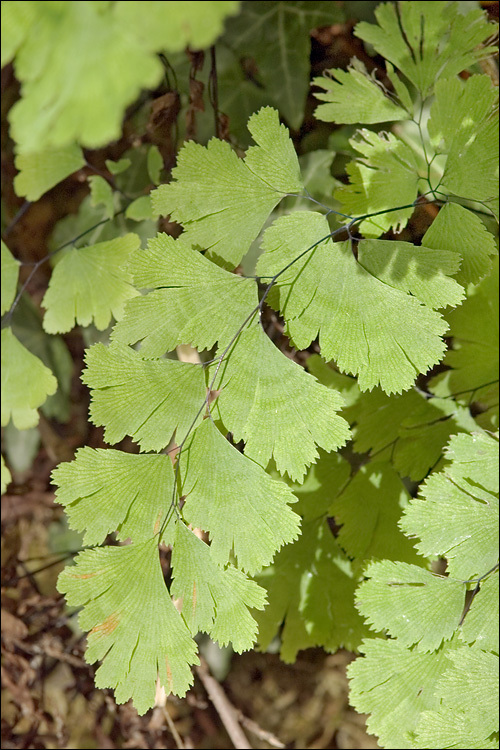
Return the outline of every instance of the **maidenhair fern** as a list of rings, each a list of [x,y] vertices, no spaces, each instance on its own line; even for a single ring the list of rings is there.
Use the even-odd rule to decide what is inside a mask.
[[[366,578],[356,592],[356,606],[374,630],[387,632],[389,639],[364,640],[360,650],[366,658],[356,660],[348,669],[352,680],[351,698],[357,710],[371,714],[368,725],[386,748],[460,747],[493,748],[498,746],[498,597],[493,604],[498,585],[498,439],[486,433],[452,436],[445,452],[447,464],[443,472],[432,474],[421,487],[420,497],[413,499],[403,513],[400,526],[407,536],[417,539],[418,552],[430,559],[439,556],[447,559],[446,577],[414,565],[386,560],[373,562],[363,571]],[[472,590],[467,600],[465,595],[468,588]]]
[[[191,666],[199,661],[194,636],[201,631],[241,652],[257,643],[264,650],[278,634],[282,657],[290,662],[303,647],[348,648],[362,654],[350,668],[352,705],[371,716],[368,725],[383,747],[495,747],[492,687],[498,654],[493,600],[498,586],[496,531],[499,486],[495,483],[498,413],[494,302],[498,288],[495,238],[497,90],[478,64],[492,53],[492,27],[479,9],[460,15],[456,3],[419,1],[379,5],[376,24],[359,23],[354,33],[387,60],[383,83],[358,60],[315,79],[318,120],[343,124],[398,123],[390,130],[360,128],[351,138],[346,184],[337,183],[332,203],[331,150],[315,166],[326,175],[317,194],[309,190],[308,158],[299,157],[276,108],[263,106],[247,121],[249,146],[241,158],[228,142],[214,138],[205,146],[188,140],[181,149],[171,179],[119,211],[127,224],[120,237],[96,236],[87,247],[67,252],[56,265],[44,300],[46,332],[65,332],[76,323],[104,328],[115,318],[109,341],[89,347],[82,379],[91,392],[90,416],[111,446],[130,436],[140,453],[84,448],[53,472],[58,500],[88,547],[61,573],[58,586],[72,606],[81,607],[80,625],[88,634],[87,661],[99,662],[95,684],[114,689],[117,702],[132,700],[141,714],[154,705],[157,680],[167,691],[183,696],[192,682]],[[37,76],[21,63],[31,48],[19,29],[17,62],[26,97],[13,109],[11,123],[20,144],[18,192],[34,199],[67,173],[66,160],[79,169],[82,145],[98,145],[116,135],[116,116],[107,118],[99,134],[75,112],[73,124],[42,122],[29,138],[21,126],[22,112],[33,109]],[[87,14],[107,13],[117,27],[134,17],[133,45],[128,62],[136,71],[115,95],[117,115],[140,86],[157,81],[155,52],[163,42],[136,3],[115,3],[112,9],[79,2]],[[18,406],[15,387],[7,408],[19,425],[31,424],[34,411],[55,388],[49,372],[40,371],[35,383],[27,384],[29,406]],[[303,368],[273,343],[264,326],[266,306],[280,316],[291,347],[308,353]],[[93,177],[89,204],[113,216],[115,195],[101,178]],[[17,264],[2,245],[5,291],[5,312],[14,301]],[[3,335],[16,378],[28,353],[7,328]],[[183,226],[179,238],[148,232],[158,214]],[[429,209],[429,219],[417,239],[407,231],[417,206]],[[84,44],[76,17],[83,9],[65,9],[70,38]],[[184,43],[204,44],[202,30],[179,22]],[[215,29],[237,3],[201,3],[219,7],[211,21]],[[175,353],[184,344],[198,349],[200,362],[183,362]],[[165,582],[158,550],[171,547],[170,580]],[[249,250],[258,257],[254,277],[241,271]],[[109,168],[119,181],[131,166],[125,161]],[[44,154],[30,155],[31,136],[41,139]],[[159,180],[152,149],[147,164]],[[119,60],[122,50],[107,46],[102,47]],[[103,546],[113,532],[119,546]]]

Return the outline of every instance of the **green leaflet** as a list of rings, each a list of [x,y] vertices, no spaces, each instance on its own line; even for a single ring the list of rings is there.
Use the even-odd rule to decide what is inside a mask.
[[[494,493],[499,493],[498,460],[498,434],[494,440],[490,435],[485,433],[473,432],[473,435],[457,435],[453,437],[446,449],[445,456],[452,463],[445,470],[446,474],[457,483],[462,479],[468,479],[472,485],[479,485]]]
[[[148,249],[134,253],[128,268],[137,287],[153,290],[130,301],[127,305],[123,319],[115,326],[112,336],[113,340],[131,344],[141,341],[141,355],[145,357],[160,356],[181,344],[190,344],[201,350],[213,347],[217,340],[222,347],[226,346],[237,331],[238,327],[257,304],[256,284],[253,280],[243,279],[220,268],[184,243],[182,239],[176,240],[164,234],[160,234],[148,242]]]
[[[101,330],[107,328],[113,316],[118,319],[122,316],[125,302],[139,293],[132,285],[132,278],[127,268],[130,256],[140,246],[140,238],[135,234],[126,234],[125,236],[91,246],[68,251],[54,268],[47,291],[41,304],[47,309],[44,319],[44,329],[50,333],[61,333],[71,330],[76,323],[87,326],[94,322],[96,327]]]
[[[36,20],[37,10],[35,2],[18,2],[8,1],[3,3],[2,8],[2,39],[1,67],[3,68],[14,56],[26,37],[32,24]]]
[[[186,434],[206,396],[205,378],[201,366],[169,360],[148,361],[141,358],[140,354],[127,347],[116,345],[107,348],[100,343],[87,350],[86,359],[87,367],[82,376],[83,382],[90,387],[92,399],[90,413],[93,424],[105,426],[105,440],[113,445],[128,434],[145,450],[159,451],[169,443],[174,431],[181,440]]]
[[[189,44],[197,48],[210,45],[222,30],[223,19],[238,8],[238,2],[184,2],[179,4],[147,2],[141,6],[129,2],[103,3],[66,1],[48,4],[27,0],[23,2],[5,2],[1,9],[7,14],[2,36],[6,43],[3,59],[6,63],[15,55],[14,64],[17,78],[22,83],[22,96],[10,112],[11,131],[21,153],[33,153],[66,146],[76,141],[89,148],[98,148],[119,137],[124,109],[136,99],[141,89],[154,88],[161,79],[163,69],[155,53],[164,50],[180,50]],[[87,53],[89,49],[95,50],[91,57]]]
[[[361,393],[356,379],[352,376],[344,375],[334,368],[333,363],[326,363],[317,353],[307,358],[306,365],[307,370],[318,379],[320,383],[339,392],[343,397],[345,404],[344,410],[355,403],[359,397]]]
[[[116,12],[111,5],[101,11],[93,2],[62,2],[49,7],[46,3],[31,2],[31,12],[34,17],[17,52],[14,63],[16,74],[22,85],[22,97],[10,110],[11,134],[18,145],[20,153],[30,153],[52,148],[60,148],[76,141],[87,147],[94,148],[104,145],[119,136],[124,108],[135,99],[141,88],[155,86],[160,79],[162,71],[160,62],[146,49],[142,48],[132,28],[127,29],[117,24]],[[102,72],[117,70],[121,71],[119,85],[107,75]],[[86,51],[91,47],[96,51],[90,59]]]
[[[185,143],[178,156],[178,164],[172,173],[175,181],[161,186],[152,193],[153,206],[155,210],[183,224],[184,228],[183,240],[196,247],[209,250],[208,256],[226,267],[234,269],[259,233],[270,212],[287,193],[299,193],[302,189],[298,159],[287,129],[279,123],[278,112],[266,106],[249,119],[248,128],[257,145],[248,149],[244,160],[239,159],[228,143],[213,138],[206,148],[191,141]]]
[[[12,330],[16,338],[51,371],[57,379],[58,386],[56,392],[48,397],[41,407],[43,414],[49,418],[54,417],[60,422],[67,422],[70,415],[70,396],[72,380],[74,369],[74,363],[66,344],[61,336],[51,336],[44,331],[42,317],[38,307],[31,300],[27,294],[23,294],[12,313]]]
[[[434,710],[424,712],[418,732],[415,747],[419,748],[440,747],[467,747],[481,749],[498,747],[498,709],[499,693],[498,655],[478,650],[463,648],[449,654],[452,663],[439,680],[437,691],[442,697],[442,704]]]
[[[109,687],[114,689],[116,703],[124,703],[132,697],[139,713],[143,714],[154,705],[157,676],[167,693],[184,696],[193,681],[190,665],[198,663],[195,644],[186,625],[174,606],[166,588],[158,555],[157,540],[154,538],[143,543],[117,547],[98,548],[85,551],[76,557],[76,565],[67,568],[59,575],[58,590],[65,595],[69,606],[84,606],[79,618],[81,629],[88,631],[86,659],[89,664],[104,660],[96,673],[96,685],[101,688]]]
[[[14,300],[16,294],[19,272],[19,261],[14,258],[5,243],[2,240],[1,245],[1,308],[0,313],[2,315],[9,310]]]
[[[149,219],[158,219],[158,214],[153,209],[150,195],[146,195],[138,198],[131,203],[127,208],[125,214],[126,218],[136,221],[143,221]]]
[[[327,453],[321,449],[318,461],[310,467],[303,484],[290,484],[291,488],[298,501],[294,509],[306,521],[318,520],[327,516],[333,500],[350,480],[351,466],[339,453]]]
[[[378,638],[364,641],[360,650],[364,656],[355,660],[347,669],[350,680],[350,702],[359,713],[370,713],[367,723],[368,731],[377,735],[380,745],[385,748],[414,748],[415,732],[419,729],[423,711],[439,709],[440,696],[436,691],[441,676],[451,664],[450,656],[456,646],[455,640],[445,643],[438,651],[427,653],[409,650],[397,641]]]
[[[49,369],[43,364],[39,358],[32,354],[22,345],[9,328],[3,328],[1,335],[2,350],[1,357],[1,381],[2,401],[1,420],[2,426],[7,425],[11,418],[15,426],[19,429],[27,429],[36,425],[40,419],[37,410],[45,401],[47,397],[55,392],[57,388],[57,380]]]
[[[216,405],[216,410],[226,429],[231,431],[236,441],[245,440],[245,454],[264,467],[273,456],[279,473],[288,473],[293,480],[300,480],[307,466],[315,461],[318,455],[316,445],[328,451],[334,450],[345,444],[349,434],[347,423],[336,413],[343,404],[339,395],[319,384],[316,380],[278,350],[258,325],[254,324],[239,335],[234,346],[220,366],[214,388],[221,389]],[[301,435],[301,441],[294,439],[297,434]]]
[[[238,59],[246,58],[255,60],[258,80],[268,98],[280,111],[293,129],[298,129],[302,123],[309,79],[311,41],[309,31],[315,28],[343,22],[343,12],[334,4],[320,0],[275,2],[247,1],[243,2],[240,13],[228,21],[223,43],[233,48]]]
[[[212,550],[182,523],[178,521],[172,559],[173,574],[172,595],[183,600],[181,611],[184,619],[194,635],[200,630],[209,633],[222,647],[232,641],[233,647],[238,653],[251,648],[254,642],[257,630],[257,623],[248,608],[263,609],[266,601],[265,592],[260,586],[235,567],[229,565],[222,567],[216,564]]]
[[[81,148],[74,143],[67,146],[48,148],[42,152],[37,152],[25,154],[21,153],[15,158],[15,165],[19,172],[14,179],[14,187],[17,195],[24,197],[30,201],[36,201],[46,192],[67,177],[85,165],[85,159]]]
[[[419,492],[423,497],[413,499],[405,510],[400,526],[406,535],[420,538],[415,546],[423,556],[439,555],[448,557],[448,575],[464,581],[483,575],[494,566],[498,559],[498,489],[496,495],[487,489],[491,485],[493,452],[498,450],[498,440],[486,434],[479,436],[458,435],[451,438],[448,449],[452,462],[442,473],[429,476]],[[455,464],[454,457],[463,455],[464,445],[469,451],[469,459],[464,464],[459,459]],[[496,467],[498,471],[498,456],[496,456]]]
[[[420,177],[417,158],[412,149],[401,140],[391,133],[375,133],[366,129],[359,129],[356,134],[348,143],[363,156],[356,161],[351,162],[345,167],[351,183],[337,189],[335,196],[340,202],[345,213],[353,217],[371,213],[390,211],[374,217],[363,220],[359,225],[360,231],[366,236],[378,237],[392,227],[397,233],[404,228],[413,211],[413,203],[417,196],[417,190]]]
[[[253,574],[270,563],[281,546],[297,539],[299,532],[299,518],[287,505],[296,501],[286,484],[272,479],[262,468],[243,455],[226,440],[211,421],[207,419],[198,428],[185,446],[180,463],[180,474],[182,478],[182,495],[186,497],[183,515],[186,521],[194,527],[210,532],[212,561],[219,565],[225,565],[230,559],[233,550],[239,568]],[[245,481],[242,487],[241,479],[244,475]]]
[[[499,573],[495,573],[481,582],[479,591],[474,598],[469,611],[462,626],[462,638],[467,643],[483,650],[498,653],[499,649],[499,631],[498,627],[499,611]]]
[[[422,239],[424,245],[440,251],[448,250],[458,254],[462,260],[460,268],[454,276],[459,283],[466,285],[470,283],[477,284],[492,271],[492,257],[498,253],[493,235],[488,231],[479,217],[472,212],[455,203],[449,203],[441,209]]]
[[[115,162],[110,160],[106,160],[105,163],[106,167],[112,175],[118,175],[127,170],[131,165],[131,160],[127,157],[122,158]]]
[[[496,260],[493,272],[475,288],[469,291],[468,297],[463,306],[446,314],[450,325],[450,333],[453,337],[452,347],[446,354],[444,362],[450,369],[435,376],[430,382],[430,389],[435,394],[446,398],[452,395],[459,401],[467,405],[473,401],[480,403],[484,412],[478,416],[479,423],[487,429],[498,429],[498,261]]]
[[[387,91],[375,77],[370,76],[363,63],[354,58],[347,71],[336,69],[327,70],[323,76],[314,78],[312,84],[324,89],[326,93],[315,93],[316,98],[327,103],[318,105],[315,111],[315,117],[320,120],[331,122],[357,124],[357,123],[370,124],[408,119],[411,115],[390,97]]]
[[[236,0],[185,1],[180,4],[172,3],[159,3],[152,0],[141,0],[142,4],[123,1],[116,2],[115,16],[121,27],[131,30],[145,48],[154,52],[162,50],[173,52],[182,50],[188,46],[196,50],[208,47],[215,41],[223,29],[225,19],[238,11],[240,3]]]
[[[431,92],[438,77],[448,80],[481,59],[493,54],[493,47],[480,47],[482,43],[494,34],[494,24],[489,24],[484,13],[479,9],[470,11],[467,15],[458,14],[458,3],[411,1],[397,5],[385,3],[378,6],[375,13],[379,26],[362,22],[355,27],[356,35],[373,46],[377,52],[393,63],[417,88],[423,99]]]
[[[278,219],[265,233],[263,243],[266,253],[259,258],[258,273],[262,275],[274,274],[322,238],[322,242],[305,254],[279,277],[280,298],[279,307],[287,323],[287,331],[297,348],[304,349],[318,336],[323,359],[334,359],[341,371],[357,375],[360,388],[365,391],[379,384],[388,393],[399,392],[412,386],[418,372],[424,372],[441,359],[445,349],[441,336],[446,330],[446,325],[440,316],[418,300],[371,274],[354,258],[349,243],[332,243],[326,218],[314,212],[297,212],[292,215]],[[397,273],[406,272],[405,278],[392,283],[407,289],[427,290],[424,278],[418,279],[418,288],[408,266]],[[457,299],[456,286],[451,285],[451,299]],[[393,242],[389,250],[396,253],[399,243]],[[421,296],[431,297],[432,277],[427,295]]]
[[[448,154],[453,153],[457,154],[467,146],[468,142],[477,136],[477,129],[479,124],[494,115],[498,104],[498,92],[488,75],[473,75],[465,81],[457,77],[447,80],[440,79],[436,82],[435,95],[430,111],[430,118],[428,124],[428,130],[431,144],[438,150]]]
[[[437,650],[444,640],[449,640],[456,631],[464,607],[465,597],[465,586],[461,582],[434,575],[430,572],[414,565],[386,560],[372,563],[364,570],[364,575],[368,580],[362,583],[356,593],[356,606],[371,627],[376,631],[386,630],[391,637],[397,638],[399,643],[407,647],[415,646],[417,650],[427,652]]]
[[[108,533],[116,531],[118,539],[125,540],[129,538],[134,542],[142,542],[154,536],[159,530],[172,502],[173,484],[173,471],[170,457],[162,455],[135,455],[113,450],[93,449],[86,447],[78,450],[74,462],[59,464],[52,474],[53,482],[60,487],[56,492],[56,500],[65,507],[70,527],[84,533],[83,540],[84,545],[102,544]]]
[[[362,638],[369,634],[354,606],[354,595],[356,583],[350,562],[334,538],[326,521],[321,519],[303,523],[301,538],[292,545],[285,547],[277,556],[272,566],[264,571],[256,580],[268,590],[269,604],[263,612],[256,615],[259,626],[258,644],[264,651],[276,635],[282,623],[280,657],[287,662],[294,662],[299,650],[320,645],[333,652],[342,647],[352,650],[357,649]]]
[[[442,308],[448,306],[458,306],[465,298],[464,289],[451,277],[458,272],[460,260],[456,253],[442,249],[434,250],[423,245],[419,246],[400,241],[366,240],[359,244],[358,261],[370,274],[392,287],[411,294],[430,308]]]
[[[154,185],[159,185],[161,181],[161,173],[164,167],[163,158],[157,146],[151,145],[147,154],[147,167],[149,176]]]
[[[105,208],[105,216],[108,218],[112,218],[114,214],[114,198],[113,191],[109,182],[99,175],[93,175],[88,178],[90,189],[91,205],[94,207],[102,204]]]
[[[370,392],[361,394],[354,403],[345,409],[343,414],[353,426],[354,442],[354,450],[359,453],[369,453],[380,461],[389,460],[401,476],[420,481],[435,467],[442,457],[443,449],[452,434],[458,432],[476,430],[477,425],[471,416],[469,410],[456,404],[454,400],[434,398],[429,399],[417,390],[413,389],[400,395],[388,396],[377,388]]]
[[[424,564],[410,542],[397,528],[403,512],[407,508],[410,497],[400,479],[389,464],[371,462],[359,470],[338,496],[332,500],[329,513],[341,527],[337,537],[340,545],[347,554],[358,562],[372,558],[380,558],[384,557],[395,560],[402,560],[419,565]]]
[[[498,129],[498,90],[487,75],[471,76],[464,84],[460,79],[442,80],[437,82],[428,128],[432,143],[439,150],[448,154],[442,181],[443,185],[457,195],[488,202],[498,195],[498,139],[494,136]]]

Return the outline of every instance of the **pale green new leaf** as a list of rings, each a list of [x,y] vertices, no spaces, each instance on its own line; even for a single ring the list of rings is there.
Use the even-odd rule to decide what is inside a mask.
[[[161,234],[148,242],[148,249],[135,253],[128,268],[133,277],[136,288],[153,290],[147,294],[133,299],[127,305],[123,319],[115,326],[112,336],[113,340],[131,344],[141,341],[141,355],[145,357],[159,356],[181,344],[190,344],[201,350],[211,348],[218,340],[221,347],[226,346],[237,331],[239,326],[258,303],[255,282],[227,272],[208,260],[198,252],[193,250],[180,239],[176,240],[165,234]]]
[[[299,193],[302,189],[298,160],[287,129],[280,124],[277,110],[267,107],[256,113],[249,119],[248,128],[257,146],[249,148],[244,160],[239,159],[228,143],[212,139],[206,148],[189,140],[180,151],[177,164],[172,173],[175,181],[161,186],[152,193],[153,208],[163,215],[168,215],[185,226],[183,237],[187,243],[209,251],[207,256],[232,269],[237,265],[259,233],[270,212],[287,193]]]
[[[432,107],[428,127],[433,145],[448,154],[442,181],[443,185],[456,194],[467,198],[488,201],[498,194],[498,139],[495,135],[498,130],[498,91],[488,75],[473,76],[464,82],[457,78],[450,80],[440,80],[436,85],[436,95]]]
[[[434,711],[424,711],[417,735],[415,747],[424,749],[430,747],[449,748],[453,747],[485,749],[498,747],[498,717],[499,683],[498,654],[487,653],[479,649],[461,648],[449,655],[452,664],[444,673],[438,684],[436,692],[440,695],[443,704]]]
[[[489,429],[498,427],[498,380],[499,376],[498,363],[499,331],[498,296],[498,261],[495,261],[495,266],[491,275],[487,277],[475,288],[469,291],[468,298],[460,308],[452,311],[446,316],[450,324],[450,333],[453,337],[452,347],[445,356],[444,364],[451,368],[439,374],[430,381],[430,390],[438,396],[446,397],[453,396],[458,400],[468,405],[473,401],[480,403],[485,413],[479,415],[479,419],[489,418],[489,422],[483,424]]]
[[[82,380],[91,390],[90,416],[94,424],[105,427],[104,436],[107,443],[115,444],[128,434],[140,445],[143,451],[159,451],[167,445],[175,431],[179,439],[184,438],[206,396],[205,378],[201,366],[166,359],[150,361],[142,359],[141,355],[128,347],[116,344],[108,348],[101,344],[96,344],[86,351],[87,368],[82,375]]]
[[[83,540],[84,545],[102,544],[108,533],[116,531],[118,539],[141,542],[154,536],[158,532],[172,501],[173,483],[173,471],[170,457],[162,455],[136,455],[115,450],[93,449],[87,447],[77,450],[76,458],[72,462],[60,464],[51,475],[56,487],[56,500],[65,507],[70,527],[84,533]]]
[[[258,641],[260,649],[265,650],[275,637],[282,623],[280,657],[287,662],[295,662],[297,651],[316,646],[321,646],[333,652],[343,647],[352,650],[358,648],[362,638],[368,635],[368,630],[354,606],[354,595],[356,583],[349,560],[334,538],[326,521],[319,519],[304,522],[299,540],[281,550],[273,564],[257,577],[258,582],[268,590],[269,603],[263,612],[255,614],[259,625]],[[315,491],[310,493],[308,501],[310,516],[314,513]]]
[[[309,31],[315,28],[343,22],[343,13],[337,5],[321,0],[308,0],[271,2],[243,1],[240,13],[228,21],[224,42],[234,50],[238,58],[254,59],[257,69],[257,80],[261,87],[261,91],[266,94],[284,116],[292,128],[298,129],[302,123],[309,79],[311,42]]]
[[[348,424],[336,413],[342,406],[341,396],[318,383],[316,379],[279,351],[258,325],[254,324],[239,336],[234,346],[222,363],[214,387],[222,390],[216,402],[216,408],[225,427],[232,432],[234,440],[245,440],[245,454],[264,467],[273,456],[279,473],[287,472],[292,479],[300,480],[307,466],[315,461],[318,455],[317,445],[330,452],[344,445],[349,436]],[[295,439],[297,435],[301,436],[300,442]]]
[[[28,351],[13,334],[11,328],[4,328],[1,333],[1,391],[2,395],[1,422],[2,426],[7,425],[11,418],[15,426],[19,429],[26,429],[38,425],[39,417],[37,410],[45,401],[48,396],[54,394],[57,388],[57,380],[49,369],[42,363],[40,359]]]
[[[54,186],[85,165],[85,159],[81,148],[74,143],[67,146],[48,148],[41,152],[37,151],[26,154],[20,153],[15,160],[15,166],[19,172],[14,179],[14,188],[17,195],[24,197],[30,201],[35,201]]]
[[[323,359],[334,359],[341,371],[357,375],[360,388],[365,391],[379,384],[388,393],[399,392],[412,386],[418,373],[425,372],[441,359],[446,347],[440,336],[446,332],[446,324],[438,313],[423,305],[419,300],[380,280],[366,270],[354,257],[349,242],[332,243],[326,218],[314,212],[298,212],[279,219],[265,232],[263,243],[266,253],[259,258],[258,273],[262,275],[275,274],[299,257],[278,279],[280,294],[279,307],[287,323],[287,331],[297,348],[304,349],[318,336]]]
[[[171,2],[157,2],[153,0],[141,0],[141,4],[122,0],[115,3],[114,16],[122,29],[133,32],[143,48],[152,52],[163,50],[170,52],[180,51],[189,46],[191,49],[200,50],[210,46],[222,32],[226,18],[237,12],[240,4],[238,0],[185,0],[181,3]]]
[[[406,563],[385,560],[369,564],[364,573],[367,580],[361,584],[356,593],[356,606],[371,627],[376,631],[386,630],[389,635],[398,639],[398,643],[407,647],[416,646],[418,651],[433,651],[440,647],[443,640],[449,640],[456,631],[464,607],[465,597],[465,586],[459,581],[433,575],[430,571]]]
[[[431,475],[422,486],[420,491],[421,497],[412,499],[399,525],[407,535],[419,540],[415,545],[421,554],[428,556],[437,555],[448,557],[448,574],[464,581],[483,575],[493,567],[498,559],[498,497],[485,489],[475,480],[483,471],[487,485],[491,476],[491,453],[494,445],[498,451],[498,441],[486,435],[481,436],[480,450],[475,450],[473,436],[457,435],[450,440],[449,447],[453,456],[456,446],[460,456],[463,452],[463,445],[469,444],[469,461],[465,464],[452,464],[439,474]],[[485,450],[482,440],[493,443],[491,447]]]
[[[339,543],[348,555],[360,561],[371,558],[385,558],[403,561],[419,565],[424,564],[407,537],[399,531],[398,526],[403,510],[408,507],[409,495],[399,477],[389,464],[372,461],[359,470],[345,488],[332,502],[329,513],[341,527],[337,537]]]
[[[421,725],[423,711],[439,709],[441,696],[435,692],[441,676],[451,664],[450,655],[456,647],[455,641],[447,642],[436,652],[426,653],[411,651],[396,640],[384,640],[379,638],[364,641],[361,650],[365,657],[356,659],[347,669],[350,680],[350,703],[360,713],[368,713],[367,726],[369,732],[377,735],[381,747],[397,750],[414,748],[415,733]]]
[[[11,306],[14,300],[16,294],[19,272],[19,261],[13,257],[5,243],[1,240],[1,299],[0,314],[3,315]]]
[[[359,230],[367,237],[377,237],[392,228],[398,233],[405,227],[414,210],[413,203],[417,197],[417,188],[419,180],[418,161],[412,149],[401,140],[391,133],[377,133],[361,128],[349,142],[353,148],[363,156],[347,165],[346,170],[350,180],[349,184],[337,189],[335,197],[341,202],[343,212],[353,217],[390,210],[377,216],[359,222]]]
[[[135,234],[130,233],[106,242],[102,242],[88,247],[74,248],[67,252],[54,269],[42,304],[46,309],[44,320],[44,328],[49,333],[61,333],[69,331],[76,324],[87,326],[93,322],[99,330],[105,330],[114,316],[117,320],[122,317],[125,304],[127,300],[139,294],[132,284],[132,277],[127,267],[130,256],[140,245],[140,238]]]
[[[114,214],[114,200],[113,191],[110,184],[102,177],[98,175],[93,175],[88,178],[90,186],[90,191],[91,205],[94,207],[102,204],[105,208],[105,216],[108,218],[112,218]]]
[[[178,521],[172,555],[173,578],[172,589],[172,596],[182,600],[181,613],[193,635],[200,631],[206,632],[223,647],[231,642],[234,650],[240,653],[252,647],[257,633],[257,623],[248,608],[263,609],[266,602],[265,590],[232,565],[219,566],[215,560],[211,548],[201,540],[181,522]]]
[[[488,23],[485,15],[479,8],[464,15],[458,13],[457,3],[439,2],[429,2],[418,0],[398,4],[386,3],[379,5],[375,12],[379,26],[362,22],[355,27],[355,35],[371,44],[379,54],[392,62],[417,88],[424,98],[431,92],[437,79],[447,79],[458,74],[479,60],[492,54],[494,47],[481,47],[482,43],[494,34],[495,26]]]
[[[481,582],[479,591],[474,598],[462,626],[462,637],[465,642],[483,650],[498,653],[499,649],[499,631],[498,627],[499,611],[499,575],[497,572]]]
[[[442,208],[422,239],[423,246],[434,248],[439,251],[452,251],[461,257],[461,268],[455,275],[456,280],[463,285],[470,283],[477,284],[492,271],[492,256],[497,255],[497,250],[494,237],[486,228],[481,220],[477,215],[456,203],[449,203]]]
[[[323,76],[314,78],[312,83],[325,90],[325,93],[315,93],[316,98],[327,103],[318,105],[314,114],[317,119],[330,122],[353,124],[370,124],[410,119],[410,114],[390,97],[387,90],[374,76],[370,76],[363,63],[354,58],[347,71],[340,69],[325,70]]]
[[[79,618],[80,627],[88,632],[85,659],[90,665],[99,660],[104,661],[96,673],[96,687],[114,689],[116,703],[124,703],[132,698],[139,714],[143,714],[155,704],[157,676],[167,694],[171,692],[182,697],[193,682],[190,666],[198,663],[196,647],[182,618],[175,608],[165,584],[158,554],[157,538],[141,543],[118,547],[97,548],[85,551],[76,557],[76,565],[66,568],[58,578],[58,590],[65,594],[69,606],[84,606]]]
[[[127,28],[116,19],[117,10],[111,3],[102,8],[91,2],[69,2],[49,3],[31,2],[31,7],[34,18],[17,53],[14,64],[16,75],[21,84],[21,98],[10,110],[11,135],[18,145],[20,153],[30,153],[65,147],[76,141],[89,148],[98,148],[119,137],[125,107],[135,100],[142,88],[155,88],[162,75],[162,64],[138,39],[133,25]]]
[[[252,575],[270,563],[278,549],[298,538],[300,518],[288,506],[296,500],[288,486],[283,482],[272,479],[261,467],[242,454],[227,441],[211,421],[207,418],[199,427],[185,446],[180,461],[180,473],[182,480],[182,494],[186,499],[182,514],[188,523],[209,532],[211,543],[211,556],[214,562],[222,566],[229,562],[233,551],[239,568]]]

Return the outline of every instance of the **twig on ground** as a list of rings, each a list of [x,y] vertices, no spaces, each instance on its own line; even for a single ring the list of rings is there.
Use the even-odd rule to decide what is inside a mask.
[[[206,690],[209,697],[218,713],[221,720],[232,742],[237,750],[253,750],[239,724],[237,711],[229,701],[221,686],[210,673],[206,661],[201,658],[200,666],[195,669]]]
[[[263,729],[255,722],[251,719],[247,717],[239,710],[237,710],[236,714],[239,721],[246,729],[260,739],[266,742],[273,747],[281,749],[287,747],[275,735],[268,731]]]
[[[168,710],[167,701],[162,708],[170,731],[175,741],[176,745],[180,750],[184,750],[185,745],[177,730]]]

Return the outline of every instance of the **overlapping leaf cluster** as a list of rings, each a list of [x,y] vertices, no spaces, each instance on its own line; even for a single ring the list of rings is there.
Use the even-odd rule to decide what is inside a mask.
[[[351,700],[358,711],[371,713],[368,725],[385,747],[427,748],[432,747],[498,747],[498,434],[474,433],[452,436],[445,451],[447,464],[443,472],[433,474],[421,485],[420,496],[409,503],[400,522],[401,529],[408,537],[417,539],[417,551],[428,558],[443,557],[447,559],[446,577],[414,565],[386,560],[371,563],[365,570],[366,581],[357,590],[356,606],[372,629],[384,632],[390,637],[364,641],[360,650],[365,655],[348,668],[351,679]],[[472,591],[473,599],[467,599],[467,590]]]
[[[307,647],[362,649],[366,656],[352,667],[354,706],[372,715],[369,726],[385,747],[452,747],[454,734],[468,747],[494,747],[489,690],[495,658],[493,598],[496,584],[493,519],[497,501],[492,473],[498,410],[494,299],[498,284],[495,243],[487,218],[494,211],[493,132],[497,115],[496,92],[487,75],[457,76],[491,53],[491,28],[479,10],[462,17],[453,3],[408,2],[382,5],[377,12],[378,25],[358,24],[355,33],[388,60],[384,82],[359,62],[315,81],[325,91],[316,116],[327,121],[373,125],[389,122],[415,125],[423,155],[400,135],[364,128],[350,142],[356,157],[347,167],[349,181],[335,192],[345,228],[332,215],[332,194],[324,195],[324,210],[308,200],[309,171],[323,170],[322,191],[331,190],[331,150],[299,158],[276,109],[263,107],[247,122],[251,145],[241,159],[227,142],[212,138],[206,147],[189,140],[180,151],[171,181],[130,204],[121,226],[116,217],[93,235],[88,246],[61,254],[44,299],[46,331],[55,333],[92,322],[102,331],[115,319],[110,342],[89,347],[83,379],[91,391],[90,416],[112,446],[129,435],[140,453],[85,448],[54,472],[58,500],[88,547],[60,576],[59,587],[71,605],[82,607],[79,623],[89,634],[88,662],[101,661],[96,684],[114,689],[119,703],[132,698],[141,713],[154,704],[157,683],[181,696],[192,682],[190,666],[198,662],[193,637],[200,631],[240,652],[257,642],[264,650],[278,634],[285,661]],[[18,192],[32,200],[83,163],[82,151],[52,129],[45,153],[19,155]],[[58,11],[75,34],[75,5],[95,5],[85,13],[109,13],[146,42],[145,67],[162,44],[155,19],[135,3],[61,4]],[[261,325],[264,300],[282,317],[286,336],[297,350],[318,350],[303,369],[272,342]],[[25,425],[54,385],[42,370],[31,387],[29,411],[13,386],[7,416]],[[396,235],[410,220],[417,197],[439,205],[439,212],[416,245]],[[98,208],[103,217],[113,218],[116,197],[107,181],[94,175],[89,196],[72,228]],[[2,246],[2,297],[8,310],[17,284],[17,264]],[[2,332],[18,383],[27,363],[10,328]],[[228,25],[245,42],[245,18],[283,4],[244,3],[244,13]],[[302,27],[324,17],[326,3],[296,3]],[[161,214],[183,225],[180,239],[153,232],[153,218]],[[211,6],[210,41],[235,3],[205,3]],[[250,249],[258,248],[257,277],[244,278],[239,267]],[[181,43],[208,43],[201,29],[182,26]],[[107,166],[121,186],[131,162],[127,158]],[[160,168],[152,148],[147,155],[148,181],[158,184]],[[186,344],[201,352],[201,363],[185,362],[177,355]],[[448,560],[447,577],[433,575],[430,562],[441,556]],[[464,618],[465,593],[488,571]],[[166,544],[172,548],[167,583],[158,553]],[[293,121],[299,111],[283,88],[284,115]],[[473,716],[463,695],[473,694],[486,708]],[[70,137],[93,145],[84,120]],[[135,88],[128,80],[128,89],[116,91],[120,113]],[[429,380],[424,376],[441,361],[447,366]],[[336,453],[353,436],[352,451]],[[118,546],[101,546],[113,532]],[[487,674],[484,696],[477,676]],[[29,46],[19,30],[16,44]],[[427,478],[415,500],[416,484]]]

